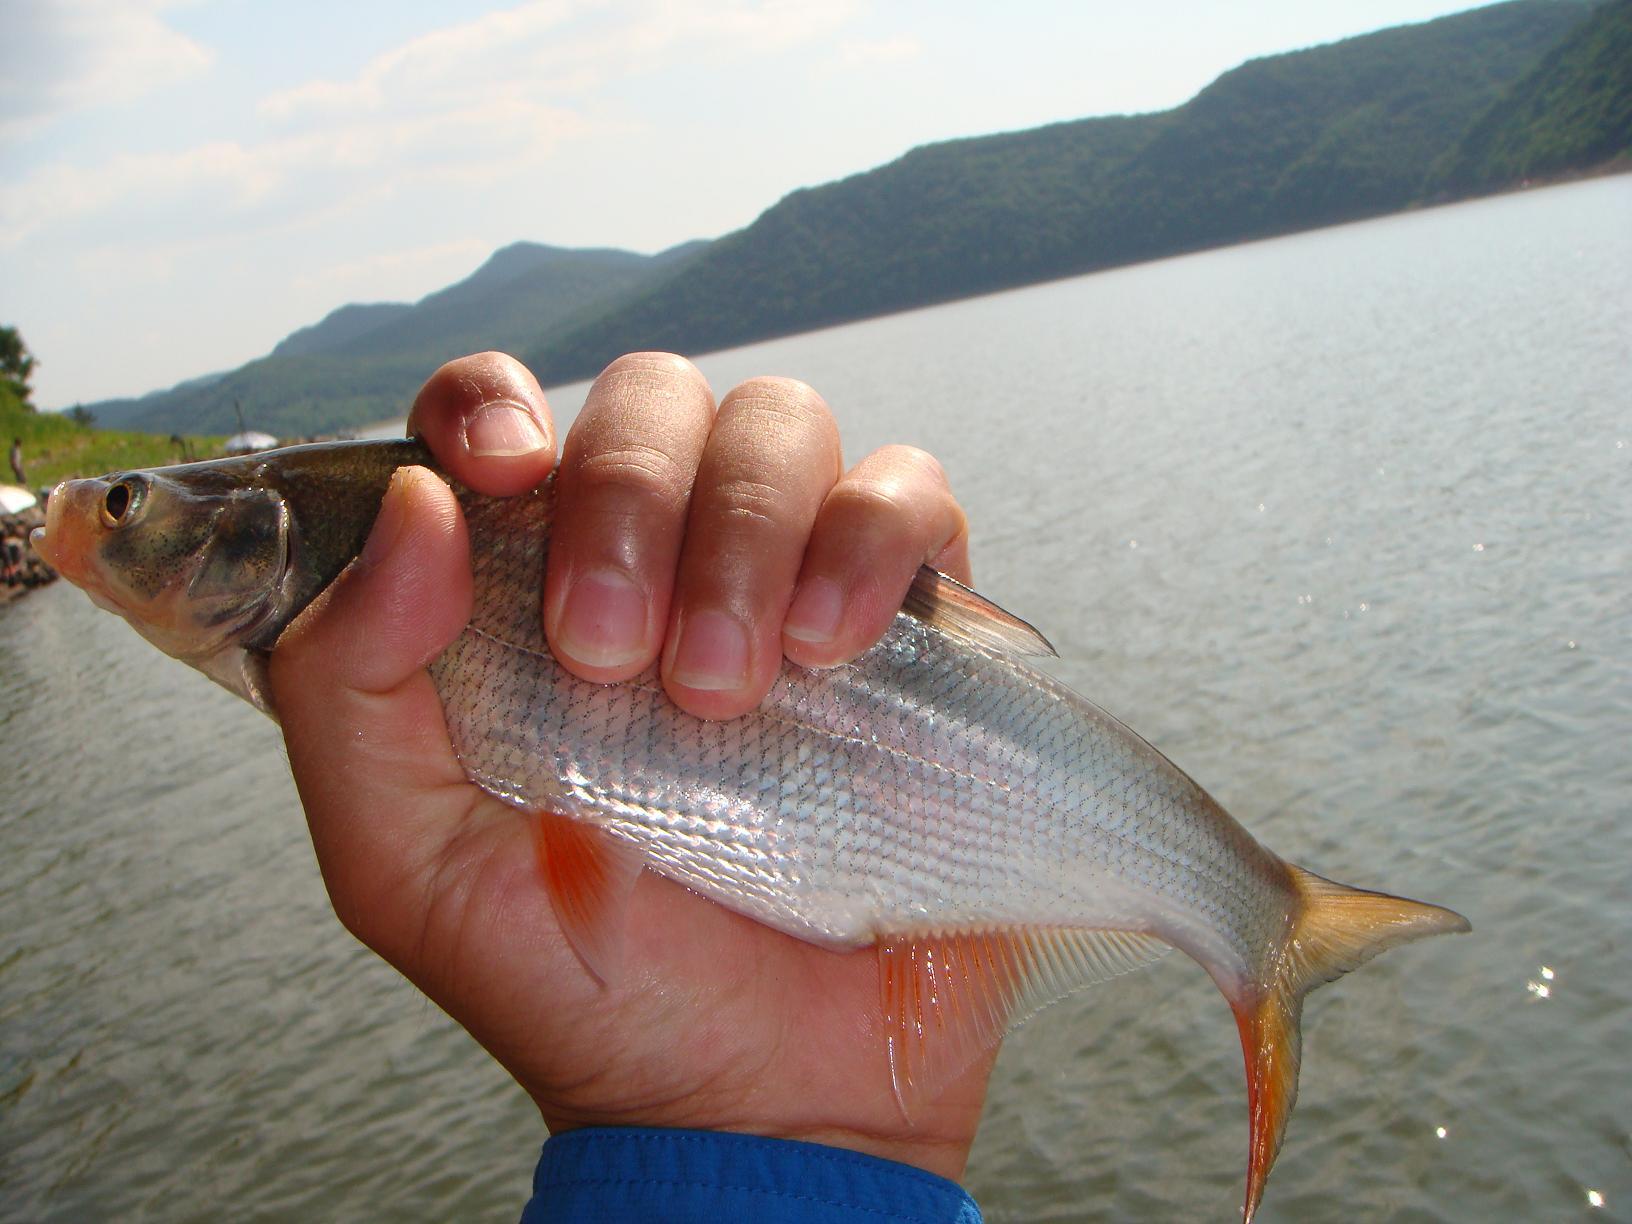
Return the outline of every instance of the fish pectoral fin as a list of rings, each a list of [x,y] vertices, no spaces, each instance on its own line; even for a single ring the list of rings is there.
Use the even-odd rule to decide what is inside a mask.
[[[533,813],[535,846],[542,875],[564,935],[590,973],[605,986],[615,981],[622,957],[625,912],[630,895],[644,865],[644,856],[595,826],[556,812],[544,810]]]
[[[916,1105],[932,1098],[982,1054],[996,1046],[1007,1033],[1051,1003],[1097,983],[1145,965],[1168,950],[1168,945],[1150,936],[1134,932],[1093,929],[1014,927],[940,932],[908,931],[879,936],[877,946],[881,994],[893,1089],[904,1115],[910,1118]]]
[[[956,580],[927,566],[921,566],[915,576],[903,605],[904,612],[948,635],[999,653],[1018,656],[1058,656],[1055,648],[1038,630]]]
[[[1471,928],[1463,916],[1442,907],[1336,883],[1287,864],[1301,906],[1269,974],[1229,1000],[1238,1024],[1245,1059],[1250,1123],[1249,1160],[1243,1220],[1250,1224],[1261,1200],[1268,1175],[1279,1151],[1289,1116],[1297,1097],[1301,1050],[1301,1013],[1306,992],[1363,964],[1378,953],[1405,942],[1441,933],[1465,932]]]
[[[267,678],[267,656],[263,651],[231,646],[214,654],[190,661],[195,668],[224,688],[245,700],[278,723],[278,716],[271,703],[269,682]]]

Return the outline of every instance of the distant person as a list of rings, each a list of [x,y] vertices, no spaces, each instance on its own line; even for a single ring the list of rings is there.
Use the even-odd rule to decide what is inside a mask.
[[[0,545],[0,575],[7,586],[21,585],[26,575],[24,566],[25,554],[22,538],[7,533]]]
[[[9,453],[9,461],[18,485],[26,488],[27,484],[20,437],[14,437]]]

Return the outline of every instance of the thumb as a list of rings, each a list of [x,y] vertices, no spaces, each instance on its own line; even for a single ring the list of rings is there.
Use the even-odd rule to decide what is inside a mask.
[[[281,637],[270,661],[270,685],[320,866],[339,917],[363,941],[378,948],[406,925],[404,907],[424,902],[424,882],[475,795],[452,751],[437,694],[424,667],[455,638],[469,620],[472,598],[468,538],[460,508],[448,487],[426,469],[407,466],[394,474],[363,552],[347,571]]]

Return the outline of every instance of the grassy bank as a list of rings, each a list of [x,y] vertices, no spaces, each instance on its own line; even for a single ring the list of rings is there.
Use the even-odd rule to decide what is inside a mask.
[[[187,457],[173,439],[162,435],[94,429],[77,423],[58,413],[30,412],[6,389],[0,386],[0,445],[8,449],[13,438],[21,438],[28,486],[34,490],[73,476],[99,475],[119,469],[156,466],[183,461]],[[203,458],[218,453],[224,439],[219,436],[190,436],[185,440],[192,457]],[[10,483],[14,477],[8,466],[0,469],[0,482]]]

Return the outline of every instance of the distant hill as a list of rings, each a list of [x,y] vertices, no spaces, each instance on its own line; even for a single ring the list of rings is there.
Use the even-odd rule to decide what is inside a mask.
[[[347,304],[333,311],[317,324],[297,330],[274,347],[271,357],[292,357],[318,355],[344,349],[347,344],[412,312],[414,307],[407,303],[384,302],[365,304]]]
[[[288,436],[398,416],[431,369],[452,355],[492,347],[518,352],[548,385],[590,376],[619,352],[650,347],[697,353],[867,316],[1211,246],[1321,226],[1514,185],[1525,177],[1587,171],[1626,149],[1632,58],[1626,51],[1627,0],[1515,0],[1437,20],[1249,62],[1221,76],[1189,102],[1166,113],[1095,118],[917,148],[884,167],[784,197],[743,231],[654,256],[518,244],[499,251],[471,277],[418,303],[347,306],[288,338],[270,356],[215,379],[134,400],[90,405],[100,421],[161,430],[233,428],[236,398],[249,424]]]
[[[421,358],[434,351],[439,360],[484,348],[509,349],[533,343],[540,333],[650,280],[704,244],[690,244],[652,257],[613,249],[566,249],[530,243],[517,243],[501,249],[467,279],[435,293],[346,342],[340,351],[359,356],[407,355]]]
[[[107,401],[90,406],[99,425],[167,432],[183,425],[190,430],[236,432],[239,409],[248,425],[288,438],[339,430],[404,414],[420,384],[438,364],[455,356],[488,348],[519,350],[534,342],[542,330],[558,326],[667,274],[706,244],[690,243],[651,257],[620,250],[572,250],[521,242],[498,250],[468,278],[412,304],[386,303],[342,306],[317,324],[292,333],[266,357],[229,372],[135,399]]]

